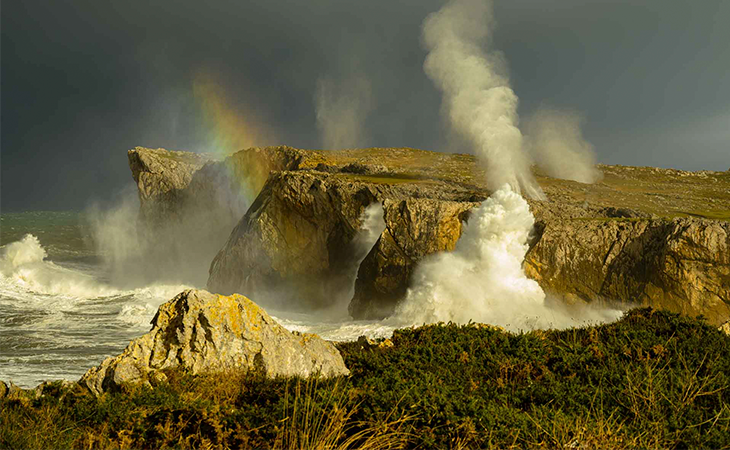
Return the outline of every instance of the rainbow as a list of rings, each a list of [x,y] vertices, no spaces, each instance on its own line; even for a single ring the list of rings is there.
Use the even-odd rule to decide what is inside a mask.
[[[207,134],[209,143],[205,151],[215,154],[222,159],[226,159],[229,177],[237,181],[242,195],[250,203],[258,193],[260,183],[256,165],[243,166],[238,162],[229,157],[240,150],[259,146],[272,145],[276,143],[272,130],[256,118],[254,114],[244,112],[245,105],[238,104],[234,105],[230,103],[230,96],[218,77],[212,72],[208,70],[201,70],[195,73],[192,82],[193,95],[201,110],[205,129]]]

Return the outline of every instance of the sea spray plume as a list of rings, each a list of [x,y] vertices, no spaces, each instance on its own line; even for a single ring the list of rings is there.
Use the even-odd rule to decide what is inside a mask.
[[[593,183],[599,180],[602,174],[596,167],[596,157],[591,144],[584,139],[580,127],[583,119],[579,113],[543,107],[539,109],[526,120],[524,128],[526,140],[536,162],[549,176],[586,183]]]
[[[592,322],[603,322],[617,319],[622,312],[609,309],[556,307],[545,303],[546,296],[537,282],[528,278],[521,266],[528,248],[528,238],[534,222],[528,203],[507,184],[491,195],[481,206],[474,210],[454,251],[433,255],[421,262],[414,273],[412,286],[403,302],[397,308],[392,321],[401,326],[446,321],[461,323],[473,321],[499,325],[514,331],[541,328],[564,328]]]
[[[518,98],[510,86],[504,59],[497,51],[486,52],[484,47],[489,45],[495,23],[490,0],[452,0],[437,12],[428,16],[423,25],[423,43],[429,52],[424,64],[425,72],[443,93],[443,111],[454,131],[467,140],[473,147],[478,157],[488,169],[488,185],[495,190],[506,183],[517,192],[521,191],[533,198],[545,198],[531,173],[529,159],[523,147],[523,138],[518,126]]]
[[[233,228],[242,215],[247,203],[236,193],[227,193],[225,188],[217,189],[210,196],[181,203],[178,211],[167,211],[168,216],[161,218],[145,218],[141,211],[136,189],[130,185],[113,203],[102,207],[98,205],[89,206],[85,212],[85,219],[90,227],[92,241],[103,262],[111,284],[117,287],[127,289],[156,284],[183,284],[204,287],[210,262],[222,246]]]
[[[363,146],[365,118],[372,108],[372,90],[370,82],[365,76],[352,75],[344,79],[337,80],[330,78],[322,78],[318,80],[314,99],[316,111],[317,125],[320,131],[323,148],[328,149],[354,148],[359,146]]]
[[[545,295],[539,285],[526,277],[522,269],[522,262],[528,249],[527,240],[534,221],[527,202],[508,185],[504,185],[474,211],[454,251],[435,255],[418,266],[413,278],[413,288],[408,291],[407,298],[397,308],[395,316],[406,322],[417,324],[444,321],[464,323],[470,320],[505,325],[515,322],[515,318],[530,313],[542,305]]]

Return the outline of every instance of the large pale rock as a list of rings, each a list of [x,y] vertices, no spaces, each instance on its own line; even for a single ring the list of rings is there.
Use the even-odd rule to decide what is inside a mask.
[[[123,383],[144,382],[152,378],[162,369],[180,367],[195,374],[233,369],[255,370],[270,376],[297,376],[306,377],[317,374],[326,377],[350,374],[335,346],[315,335],[289,332],[270,317],[263,309],[242,295],[221,296],[200,290],[187,290],[161,306],[152,322],[153,327],[150,332],[132,341],[120,356],[107,358],[98,367],[90,369],[80,380],[80,384],[96,394],[119,387]]]
[[[359,267],[354,296],[349,306],[349,313],[356,319],[381,319],[392,314],[396,305],[405,295],[411,281],[412,274],[416,266],[424,256],[441,251],[452,251],[461,234],[462,226],[471,208],[477,207],[479,203],[409,198],[401,201],[385,200],[384,205],[384,213],[385,229],[375,245]]]
[[[631,304],[648,305],[690,315],[704,314],[712,323],[722,323],[730,318],[730,223],[696,219],[650,220],[597,220],[550,221],[542,224],[541,235],[526,256],[524,266],[527,274],[537,280],[544,289],[569,299],[620,301]]]
[[[361,214],[370,203],[410,198],[441,197],[451,200],[469,199],[474,194],[466,189],[437,182],[425,185],[417,180],[406,179],[396,183],[387,183],[378,177],[304,170],[272,173],[263,189],[211,264],[207,286],[210,291],[222,293],[241,292],[258,298],[275,300],[296,307],[292,302],[306,302],[308,306],[330,306],[335,299],[335,293],[347,292],[351,288],[353,276],[357,271],[357,253],[353,241],[361,226]],[[454,225],[460,229],[459,220],[440,230],[441,234],[449,234]],[[436,207],[442,203],[416,202],[423,209]],[[423,230],[423,239],[430,237],[430,230]],[[458,232],[448,238],[454,241],[458,238]]]
[[[240,151],[225,158],[217,158],[210,154],[205,154],[138,147],[128,151],[129,166],[138,189],[142,217],[148,221],[163,222],[181,218],[199,209],[216,213],[216,209],[231,210],[237,221],[243,213],[240,203],[248,204],[254,199],[272,171],[292,170],[297,168],[302,158],[301,151],[283,146],[279,147],[253,148]]]
[[[296,150],[285,147],[254,148],[241,151],[224,159],[199,154],[138,147],[128,152],[129,164],[138,189],[140,204],[139,220],[135,225],[137,248],[125,251],[132,258],[110,261],[115,281],[122,284],[127,276],[136,280],[182,282],[200,284],[205,283],[210,262],[225,243],[231,231],[244,214],[262,186],[270,171],[296,167],[300,158]],[[118,246],[118,236],[111,236],[110,246]],[[111,251],[104,254],[119,255],[119,251]]]
[[[326,305],[333,291],[343,290],[340,285],[346,277],[345,268],[351,265],[352,242],[360,226],[360,217],[365,207],[376,200],[376,192],[367,185],[354,183],[344,183],[326,174],[314,174],[306,172],[278,172],[273,174],[252,206],[234,229],[225,245],[211,263],[207,286],[209,290],[221,293],[242,292],[257,298],[271,298],[288,303],[306,301],[311,305]]]

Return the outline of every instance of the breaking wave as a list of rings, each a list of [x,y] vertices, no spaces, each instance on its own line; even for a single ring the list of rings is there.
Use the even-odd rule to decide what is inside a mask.
[[[162,299],[168,299],[187,287],[183,285],[156,285],[130,290],[122,290],[98,281],[97,276],[92,267],[88,267],[85,273],[78,264],[72,268],[57,264],[47,259],[47,253],[36,236],[27,233],[21,240],[8,244],[1,249],[0,258],[0,293],[6,302],[23,303],[45,310],[80,310],[88,309],[98,303],[113,303],[123,299],[131,303],[122,307],[119,312],[120,317],[131,323],[148,322]]]
[[[475,210],[453,252],[438,254],[424,260],[417,268],[413,278],[413,285],[404,301],[397,307],[394,320],[403,325],[415,325],[445,321],[460,323],[479,322],[502,326],[512,331],[542,328],[563,328],[597,322],[603,322],[618,319],[623,312],[611,309],[583,308],[569,309],[546,302],[546,295],[536,281],[528,278],[523,271],[522,263],[528,250],[528,238],[535,222],[527,202],[508,185],[504,185]]]

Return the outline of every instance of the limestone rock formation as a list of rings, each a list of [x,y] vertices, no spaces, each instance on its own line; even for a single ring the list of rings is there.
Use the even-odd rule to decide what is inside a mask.
[[[330,306],[338,293],[348,292],[359,264],[353,241],[360,227],[360,217],[368,204],[411,199],[415,215],[424,214],[434,216],[406,230],[397,230],[398,245],[406,245],[410,254],[407,261],[392,262],[406,270],[396,278],[402,282],[408,278],[413,262],[428,249],[449,248],[444,242],[454,242],[459,238],[460,222],[451,216],[470,208],[472,204],[463,207],[456,204],[479,196],[469,189],[442,182],[423,183],[418,180],[389,178],[383,181],[380,176],[352,174],[348,172],[321,172],[317,170],[273,172],[259,195],[211,264],[207,289],[224,294],[238,292],[264,299],[286,303],[288,307],[306,302],[308,306]],[[424,240],[418,246],[407,242],[412,238]],[[380,289],[388,299],[394,298],[392,292]],[[427,220],[431,229],[417,230]],[[400,225],[401,221],[392,213],[392,220]],[[437,242],[426,242],[437,237]],[[374,279],[366,282],[380,282]]]
[[[232,369],[257,370],[269,376],[308,376],[318,374],[326,377],[350,374],[335,346],[315,335],[288,332],[250,299],[240,295],[222,296],[199,290],[187,290],[161,306],[152,322],[153,327],[150,332],[132,341],[120,356],[107,358],[97,367],[85,372],[79,383],[95,394],[119,388],[123,383],[144,382],[159,375],[162,369],[180,367],[194,374]]]
[[[563,297],[588,301],[620,301],[625,303],[651,306],[691,315],[703,314],[713,323],[718,324],[730,318],[730,223],[697,219],[649,220],[613,220],[603,219],[543,222],[542,234],[526,256],[524,266],[527,274],[537,280],[545,290]]]
[[[328,151],[297,150],[286,146],[241,151],[225,159],[226,174],[254,200],[244,216],[242,211],[228,227],[234,231],[221,243],[209,271],[208,289],[223,293],[240,292],[262,300],[267,294],[290,303],[312,302],[324,306],[358,273],[350,312],[356,319],[386,316],[403,296],[414,268],[425,254],[451,249],[461,233],[461,223],[473,206],[487,198],[486,176],[471,155],[447,154],[405,148]],[[703,313],[719,320],[729,318],[726,273],[727,244],[712,244],[725,239],[730,212],[730,175],[726,172],[689,172],[666,169],[600,165],[603,181],[590,185],[535,174],[549,200],[529,202],[537,222],[525,268],[547,290],[569,298],[590,301],[608,299],[627,303],[648,304],[690,314]],[[377,201],[385,207],[386,230],[358,267],[350,252],[364,206]],[[215,166],[204,162],[183,191],[200,182],[199,193],[216,177],[201,175]],[[716,220],[711,222],[675,219],[690,216]],[[215,203],[209,195],[203,203]],[[144,184],[139,189],[155,190]]]
[[[375,245],[359,267],[354,296],[349,306],[349,312],[354,317],[366,319],[381,319],[391,315],[397,303],[405,296],[413,271],[420,260],[425,256],[437,252],[453,250],[461,234],[462,225],[466,218],[470,209],[479,205],[479,203],[408,198],[404,200],[385,200],[384,205],[385,230]]]
[[[128,151],[129,165],[139,193],[142,217],[151,221],[163,222],[178,219],[193,212],[197,209],[211,210],[215,207],[234,209],[234,213],[240,213],[234,220],[238,220],[244,211],[235,203],[250,203],[257,194],[272,171],[296,169],[302,158],[301,151],[287,147],[252,148],[238,152],[225,158],[217,158],[209,154],[204,154],[137,147]]]
[[[184,192],[192,180],[195,173],[212,160],[212,156],[186,152],[170,151],[162,149],[150,149],[137,147],[128,151],[129,165],[138,188],[142,216],[149,218],[159,218],[168,219],[171,214],[175,215],[179,213],[178,209],[185,198]]]
[[[375,192],[368,186],[357,183],[343,183],[327,174],[314,174],[303,172],[279,172],[273,174],[252,206],[233,231],[226,244],[211,263],[208,290],[223,293],[241,292],[257,297],[281,298],[293,297],[295,302],[306,298],[315,303],[326,304],[326,298],[332,291],[336,291],[352,253],[351,243],[359,227],[359,218],[364,208],[376,200]]]

